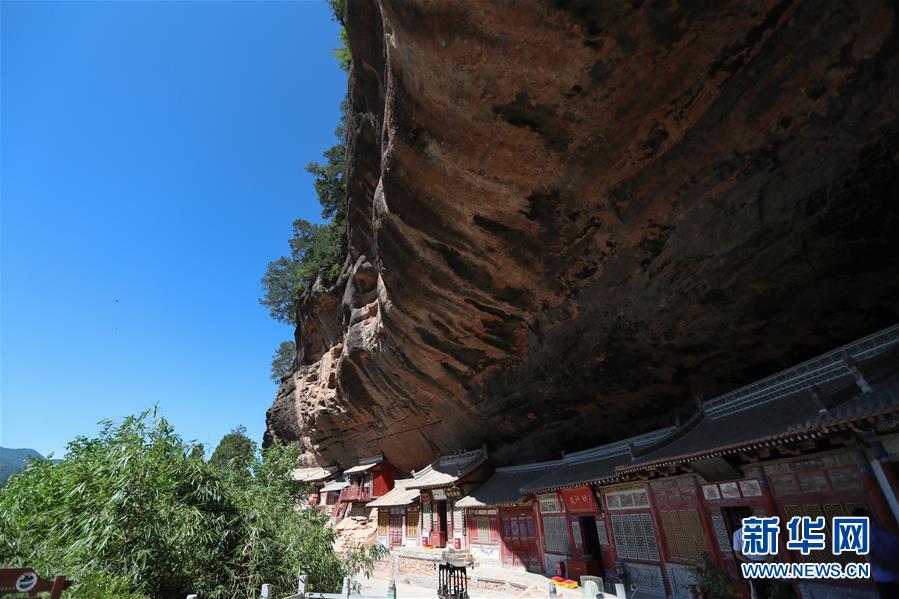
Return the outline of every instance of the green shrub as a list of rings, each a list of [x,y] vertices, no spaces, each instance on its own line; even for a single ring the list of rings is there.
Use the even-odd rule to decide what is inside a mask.
[[[718,567],[707,552],[702,553],[702,564],[693,569],[698,585],[702,588],[706,595],[712,599],[737,599],[737,593],[732,580],[727,573]]]
[[[192,455],[192,446],[183,442],[164,419],[145,413],[116,424],[107,421],[97,438],[80,437],[69,444],[65,459],[55,464],[48,461],[32,462],[0,491],[0,563],[9,566],[29,566],[46,575],[64,574],[74,581],[71,597],[105,597],[121,599],[181,599],[189,593],[197,593],[205,599],[232,599],[254,597],[263,583],[272,583],[280,595],[291,593],[300,569],[309,575],[310,589],[321,592],[338,592],[343,578],[359,569],[370,572],[379,549],[358,549],[346,557],[332,551],[333,533],[321,515],[296,511],[297,492],[288,474],[297,463],[298,449],[278,445],[252,457],[249,471],[217,468]]]

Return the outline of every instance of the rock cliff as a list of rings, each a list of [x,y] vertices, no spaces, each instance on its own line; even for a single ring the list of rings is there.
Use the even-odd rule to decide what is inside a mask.
[[[350,252],[337,285],[308,292],[297,337],[301,353],[296,371],[284,381],[268,414],[267,442],[275,438],[302,443],[313,462],[348,465],[360,456],[382,452],[400,468],[419,468],[439,453],[486,443],[499,461],[542,458],[664,425],[691,411],[695,394],[715,395],[899,320],[899,117],[899,35],[893,2],[724,1],[705,4],[654,1],[449,2],[353,0],[347,15],[352,52],[349,187]]]

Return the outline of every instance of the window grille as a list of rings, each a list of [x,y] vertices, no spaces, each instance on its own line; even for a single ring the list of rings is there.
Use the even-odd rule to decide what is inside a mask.
[[[386,510],[378,510],[378,534],[381,536],[387,536],[389,533],[389,512]]]
[[[543,521],[546,550],[549,552],[559,554],[567,554],[569,550],[570,540],[565,516],[544,516]]]
[[[659,552],[652,520],[649,513],[633,513],[629,514],[611,514],[613,532],[617,553],[619,557],[645,560],[650,561],[660,561]]]
[[[412,538],[417,538],[418,534],[420,514],[418,509],[413,510],[411,509],[407,511],[406,518],[406,536]]]
[[[698,562],[703,552],[707,551],[698,511],[694,509],[661,511],[661,522],[664,532],[669,559],[675,561]]]

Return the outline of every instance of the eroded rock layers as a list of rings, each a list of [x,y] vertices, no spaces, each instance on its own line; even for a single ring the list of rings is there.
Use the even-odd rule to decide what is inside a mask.
[[[349,3],[348,26],[352,50],[349,191],[350,253],[337,286],[307,293],[298,338],[301,354],[297,370],[283,383],[268,416],[268,437],[301,443],[315,462],[347,465],[357,457],[381,451],[400,468],[420,467],[439,453],[487,443],[500,461],[538,459],[668,424],[692,409],[695,395],[720,393],[899,320],[899,190],[896,185],[899,156],[899,34],[892,2],[723,1],[710,3],[642,2],[447,2],[355,0]]]

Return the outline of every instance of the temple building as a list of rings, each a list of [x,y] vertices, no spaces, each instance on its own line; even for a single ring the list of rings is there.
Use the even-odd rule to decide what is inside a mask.
[[[340,506],[341,516],[350,514],[358,516],[362,516],[367,513],[366,504],[372,500],[384,496],[394,488],[395,470],[389,462],[385,461],[382,455],[379,455],[361,459],[357,465],[349,468],[343,472],[344,483],[339,493],[338,502]]]
[[[467,549],[475,563],[577,578],[583,575],[597,575],[612,583],[636,584],[642,596],[688,598],[696,589],[695,568],[701,566],[705,555],[736,584],[739,595],[748,598],[730,542],[744,516],[779,516],[783,529],[792,516],[826,516],[828,547],[830,518],[865,508],[879,526],[899,532],[899,324],[709,401],[698,402],[695,414],[683,423],[540,463],[491,468],[485,449],[442,457],[407,479],[397,480],[394,490],[367,505],[379,509],[378,542],[393,549],[420,547]],[[796,582],[793,589],[804,599],[876,598],[871,581],[817,581]],[[864,557],[823,552],[807,556],[788,550],[782,541],[778,562],[865,562]],[[404,560],[427,559],[427,551],[406,551]]]
[[[307,487],[309,491],[307,497],[307,505],[314,508],[323,513],[330,513],[336,504],[339,494],[339,488],[336,493],[323,490],[327,482],[334,480],[338,475],[338,467],[332,467],[324,468],[320,467],[310,467],[306,468],[297,468],[292,471],[291,478],[301,487]]]
[[[437,548],[450,547],[460,549],[465,546],[464,517],[461,509],[457,509],[455,504],[464,495],[481,485],[488,477],[492,469],[487,459],[486,449],[481,449],[441,457],[422,470],[413,474],[413,482],[406,488],[419,491],[422,510],[422,544]]]
[[[393,549],[401,547],[417,547],[421,545],[420,509],[420,492],[416,489],[407,488],[415,478],[394,480],[394,488],[383,496],[367,504],[367,508],[377,508],[377,541],[380,545]]]

